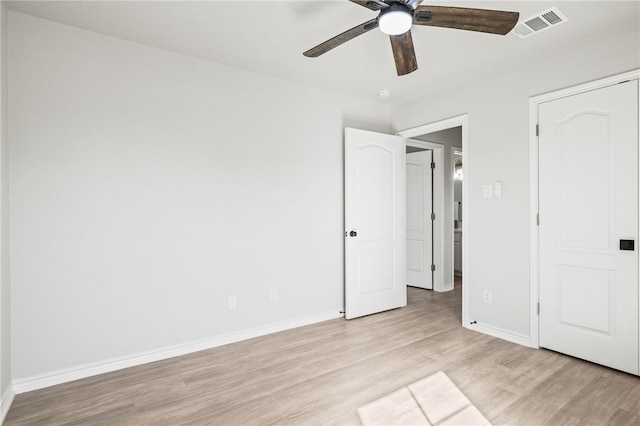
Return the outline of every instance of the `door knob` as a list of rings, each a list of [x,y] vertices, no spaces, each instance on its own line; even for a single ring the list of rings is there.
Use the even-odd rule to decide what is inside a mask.
[[[634,240],[627,240],[621,239],[619,243],[619,246],[620,250],[634,251],[635,249],[634,244]]]
[[[355,230],[351,230],[349,234],[351,237],[355,237],[357,236],[357,232]]]

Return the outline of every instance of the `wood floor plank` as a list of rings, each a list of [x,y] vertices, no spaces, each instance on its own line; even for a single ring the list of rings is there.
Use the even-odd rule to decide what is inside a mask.
[[[527,348],[469,330],[461,327],[461,293],[459,282],[453,292],[444,293],[408,288],[408,307],[348,321],[337,319],[119,371],[18,395],[5,420],[5,425],[64,425],[73,424],[140,425],[359,425],[358,408],[401,389],[439,371],[444,371],[485,417],[494,424],[526,425],[545,424],[640,424],[640,378],[549,351]]]
[[[592,418],[612,419],[617,411],[626,394],[632,391],[633,387],[632,383],[620,380],[616,380],[612,375],[605,371],[604,374],[596,375],[590,381],[581,391],[576,394],[551,418],[545,423],[550,425],[561,424],[588,424]]]
[[[611,417],[607,422],[608,425],[629,426],[635,426],[640,425],[640,417],[638,414],[632,413],[623,409],[617,409]]]
[[[504,424],[528,424],[532,425],[549,423],[553,424],[558,412],[563,409],[571,402],[574,396],[584,392],[587,387],[598,375],[598,371],[591,365],[582,361],[574,360],[575,361],[554,370],[552,375],[536,386],[529,392],[522,393],[520,398],[513,404],[506,408],[504,412],[492,421],[495,425]],[[563,357],[557,353],[556,356]]]

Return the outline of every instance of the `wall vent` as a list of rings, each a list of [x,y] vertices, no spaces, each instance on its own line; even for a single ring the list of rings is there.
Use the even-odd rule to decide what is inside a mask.
[[[516,35],[520,38],[525,38],[550,28],[568,21],[568,19],[557,7],[552,7],[552,8],[541,12],[524,20],[519,21],[512,31]]]

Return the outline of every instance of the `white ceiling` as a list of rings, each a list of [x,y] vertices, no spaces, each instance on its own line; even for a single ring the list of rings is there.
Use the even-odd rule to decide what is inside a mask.
[[[483,75],[521,66],[542,56],[561,51],[617,27],[628,25],[640,25],[640,0],[614,1],[424,1],[422,5],[429,4],[517,11],[523,19],[556,5],[569,18],[568,22],[525,39],[520,39],[512,34],[501,36],[440,28],[419,26],[412,29],[419,70],[404,77],[397,77],[388,36],[375,30],[356,38],[318,58],[306,58],[301,53],[331,37],[375,17],[376,13],[347,0],[249,1],[48,1],[9,1],[9,9],[120,38],[229,65],[282,79],[362,98],[375,99],[379,90],[390,90],[392,104],[405,102]]]

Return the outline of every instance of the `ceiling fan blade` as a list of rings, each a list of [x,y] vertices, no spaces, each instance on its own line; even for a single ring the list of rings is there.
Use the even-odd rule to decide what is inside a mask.
[[[387,8],[393,3],[398,1],[414,9],[424,0],[386,0],[388,1],[380,0],[348,0],[350,1],[374,11],[379,11]]]
[[[390,6],[381,0],[349,0],[352,2],[357,4],[374,11],[378,11],[386,8]]]
[[[358,36],[378,27],[377,18],[366,22],[342,33],[303,53],[304,56],[311,57],[317,57],[338,46]]]
[[[418,69],[414,47],[412,39],[411,31],[407,31],[406,33],[399,35],[391,35],[390,39],[395,61],[398,76],[406,75]]]
[[[414,15],[414,24],[450,28],[504,35],[511,31],[516,24],[519,18],[519,12],[513,12],[468,8],[437,6],[420,6],[416,8]]]

